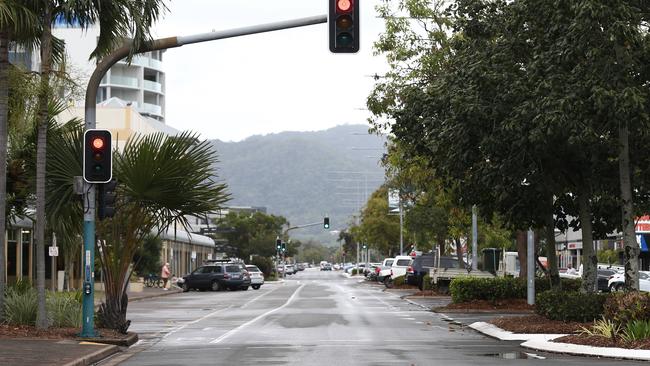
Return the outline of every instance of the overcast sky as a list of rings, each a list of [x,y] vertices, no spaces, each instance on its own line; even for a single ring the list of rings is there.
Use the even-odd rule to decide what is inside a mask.
[[[365,107],[365,102],[374,82],[371,75],[384,73],[387,68],[384,56],[373,56],[372,44],[383,30],[383,21],[376,17],[375,5],[381,0],[363,0],[361,11],[361,50],[356,55],[330,54],[328,46],[327,24],[323,24],[186,46],[166,51],[163,59],[166,76],[166,123],[178,129],[198,131],[206,138],[228,141],[238,141],[252,135],[274,133],[284,131],[312,131],[326,129],[335,125],[366,123],[369,114]],[[160,37],[201,33],[317,15],[327,14],[327,0],[175,0],[168,3],[169,11],[155,28],[154,35]]]

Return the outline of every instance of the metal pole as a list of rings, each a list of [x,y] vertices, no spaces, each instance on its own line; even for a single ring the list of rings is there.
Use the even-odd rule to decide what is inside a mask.
[[[404,228],[404,214],[402,204],[402,199],[400,196],[399,203],[399,255],[404,255],[404,232],[403,234]]]
[[[471,266],[472,270],[477,270],[478,258],[478,249],[477,238],[478,234],[477,221],[477,206],[473,204],[472,209],[472,264]]]
[[[140,49],[132,51],[130,41],[114,51],[99,62],[89,80],[85,98],[85,130],[96,128],[96,100],[97,92],[100,82],[108,70],[120,60],[132,54],[179,47],[184,45],[222,39],[313,25],[327,23],[327,15],[315,16],[233,29],[187,36],[171,37],[153,40],[144,44]],[[84,183],[84,217],[83,230],[84,252],[82,259],[84,270],[84,280],[85,284],[82,308],[83,319],[81,337],[96,337],[97,335],[94,329],[94,257],[95,235],[95,188],[93,184]]]
[[[357,243],[356,258],[356,262],[355,266],[358,273],[359,263],[360,250],[359,245],[360,245],[358,241]]]
[[[530,306],[535,304],[535,263],[534,259],[535,255],[534,250],[534,234],[531,228],[530,230],[529,228],[527,236],[527,302]]]

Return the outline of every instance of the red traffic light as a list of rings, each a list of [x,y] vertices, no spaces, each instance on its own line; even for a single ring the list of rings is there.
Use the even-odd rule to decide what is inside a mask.
[[[102,149],[104,146],[104,141],[103,139],[99,137],[95,137],[92,141],[92,147],[97,150]]]
[[[347,12],[351,10],[353,4],[352,3],[353,0],[337,0],[337,4],[336,2],[338,12]]]

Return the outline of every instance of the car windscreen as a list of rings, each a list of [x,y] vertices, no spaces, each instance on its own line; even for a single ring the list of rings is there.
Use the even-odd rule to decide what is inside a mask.
[[[409,259],[398,259],[395,264],[397,266],[406,266],[410,265],[411,260]]]
[[[226,266],[226,272],[241,272],[241,269],[239,265],[228,265],[230,266]]]
[[[392,266],[393,260],[388,260],[390,261],[386,261],[386,266]]]

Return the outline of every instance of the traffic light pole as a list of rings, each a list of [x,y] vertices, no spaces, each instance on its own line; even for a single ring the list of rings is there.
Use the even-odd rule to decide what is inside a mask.
[[[179,47],[184,45],[262,33],[327,23],[327,15],[315,16],[265,24],[186,36],[171,37],[153,40],[147,43],[137,50],[132,51],[130,42],[125,44],[102,59],[97,65],[88,82],[85,99],[85,130],[96,128],[96,97],[100,82],[108,70],[119,61],[134,54]],[[82,259],[84,266],[83,319],[81,337],[96,337],[97,334],[94,329],[94,262],[95,236],[95,185],[84,183],[84,220],[83,227],[84,255]]]

